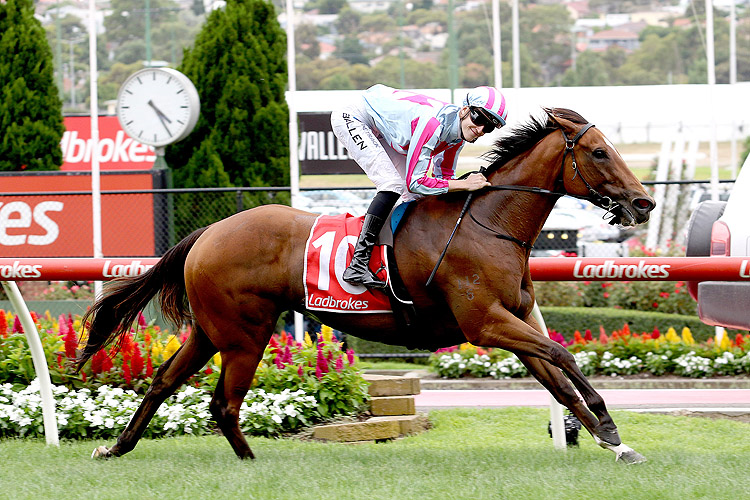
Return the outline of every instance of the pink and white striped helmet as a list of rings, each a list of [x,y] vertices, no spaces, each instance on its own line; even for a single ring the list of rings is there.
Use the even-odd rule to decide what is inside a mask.
[[[498,127],[506,125],[507,113],[506,101],[503,94],[497,88],[486,86],[481,86],[468,91],[464,105],[483,108],[487,111],[500,122],[494,125]]]

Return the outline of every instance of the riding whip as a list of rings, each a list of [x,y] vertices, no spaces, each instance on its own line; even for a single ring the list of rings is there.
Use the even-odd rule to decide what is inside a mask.
[[[474,192],[470,192],[468,196],[464,204],[464,205],[445,247],[440,256],[425,285],[425,286],[429,286],[435,275],[438,269],[438,268],[447,252],[448,247],[452,240],[464,216],[468,209],[470,203],[473,197]]]

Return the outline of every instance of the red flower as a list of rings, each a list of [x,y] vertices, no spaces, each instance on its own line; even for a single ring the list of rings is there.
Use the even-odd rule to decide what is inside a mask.
[[[67,328],[67,332],[63,337],[64,342],[65,354],[70,360],[76,357],[76,352],[78,345],[78,340],[72,328]]]
[[[127,385],[131,385],[132,378],[131,369],[131,368],[127,361],[123,362],[123,377]]]
[[[107,357],[103,349],[93,355],[91,363],[91,369],[93,374],[95,375],[102,372],[103,357]]]
[[[146,370],[146,377],[151,377],[153,374],[153,364],[150,350],[147,355]]]
[[[143,371],[144,367],[144,363],[142,355],[138,344],[134,343],[133,346],[133,352],[130,361],[133,376],[139,377]]]
[[[304,371],[302,366],[301,364],[298,368],[298,375],[301,379],[304,375]]]
[[[656,302],[653,302],[652,306],[655,308],[658,308],[658,302],[654,301]]]
[[[6,314],[4,310],[0,309],[0,335],[4,338],[6,338],[8,333],[8,326],[7,321]]]
[[[660,336],[660,332],[657,327],[654,327],[654,328],[651,334],[651,338],[654,339],[658,339]]]
[[[339,355],[336,359],[335,364],[335,370],[340,373],[343,369],[344,367],[343,360],[343,356]]]
[[[744,350],[743,346],[744,342],[744,339],[742,335],[738,333],[735,338],[735,343],[737,347]]]
[[[18,315],[16,315],[14,319],[13,332],[16,333],[24,333],[23,327],[22,326]]]
[[[114,367],[110,354],[108,354],[103,350],[101,350],[102,356],[101,372],[109,372]]]
[[[592,333],[591,333],[590,329],[586,329],[585,332],[584,336],[584,340],[589,341],[593,341]]]

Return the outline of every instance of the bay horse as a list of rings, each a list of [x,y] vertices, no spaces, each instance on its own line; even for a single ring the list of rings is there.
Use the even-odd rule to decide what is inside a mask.
[[[622,226],[646,222],[655,204],[610,141],[579,114],[563,108],[544,108],[544,114],[510,130],[486,155],[490,163],[485,173],[492,187],[474,193],[469,220],[459,228],[431,285],[424,285],[468,196],[465,192],[423,198],[415,203],[393,242],[397,265],[420,318],[419,331],[400,331],[393,313],[364,314],[315,312],[319,322],[362,338],[432,350],[469,341],[476,346],[501,348],[515,353],[536,379],[581,421],[599,445],[616,453],[617,459],[632,464],[646,459],[622,442],[604,401],[578,368],[572,355],[562,345],[546,337],[531,314],[535,299],[529,268],[530,251],[557,199],[564,194],[585,198],[606,209]],[[96,352],[128,333],[138,314],[157,293],[164,316],[178,326],[192,321],[192,333],[178,351],[160,366],[139,408],[112,448],[98,446],[92,457],[117,457],[132,450],[160,405],[217,352],[221,355],[221,374],[210,405],[212,416],[239,458],[255,458],[238,424],[239,410],[281,313],[288,310],[304,312],[303,263],[306,241],[317,215],[280,205],[266,205],[247,210],[198,230],[167,251],[156,265],[142,275],[117,279],[106,284],[103,293],[83,317],[82,324],[88,326],[88,340],[75,364],[79,370]]]

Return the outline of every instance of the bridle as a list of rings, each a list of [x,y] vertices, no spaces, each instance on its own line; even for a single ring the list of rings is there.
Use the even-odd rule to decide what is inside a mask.
[[[570,140],[564,130],[560,127],[565,143],[565,150],[563,154],[561,169],[563,176],[566,158],[570,153],[574,174],[572,180],[579,176],[589,191],[589,196],[571,194],[564,191],[560,192],[532,186],[504,185],[495,185],[486,187],[479,191],[469,193],[452,232],[427,281],[425,286],[429,286],[432,281],[463,218],[467,212],[473,221],[481,227],[495,234],[496,238],[510,241],[529,251],[533,248],[533,243],[522,240],[500,232],[484,224],[475,218],[470,209],[471,202],[476,192],[495,190],[507,190],[527,192],[558,197],[569,196],[588,201],[606,210],[608,214],[612,214],[611,224],[615,220],[616,214],[612,213],[614,208],[623,207],[607,196],[603,196],[596,191],[584,177],[576,162],[574,148],[580,139],[594,124],[588,123]],[[476,172],[468,172],[458,179],[463,179]],[[479,172],[483,174],[487,172],[486,167],[481,167]]]
[[[502,233],[484,224],[475,218],[470,209],[471,202],[476,192],[496,190],[506,190],[519,191],[559,197],[568,196],[588,201],[606,210],[604,217],[611,213],[610,225],[620,220],[614,210],[626,210],[624,207],[607,196],[602,195],[596,191],[586,179],[578,166],[575,156],[575,146],[584,134],[595,125],[587,122],[572,139],[568,137],[564,129],[560,128],[565,144],[561,167],[561,175],[564,175],[566,158],[570,154],[574,173],[572,180],[579,176],[589,192],[588,196],[568,193],[564,191],[556,191],[530,186],[506,185],[494,185],[486,187],[479,191],[469,193],[452,232],[427,281],[425,287],[431,283],[463,218],[467,212],[473,221],[481,227],[493,233],[496,238],[510,241],[529,251],[533,250],[533,243]],[[468,172],[459,178],[463,179],[476,172]],[[479,172],[483,174],[487,172],[486,167],[481,167]]]
[[[566,144],[566,148],[563,154],[562,163],[562,168],[564,169],[566,157],[570,154],[572,161],[572,167],[574,174],[571,180],[574,180],[578,176],[580,177],[589,192],[589,197],[566,194],[570,196],[586,200],[606,210],[607,213],[612,213],[612,210],[619,205],[608,196],[604,196],[597,192],[590,184],[579,169],[576,161],[574,148],[579,139],[591,128],[596,125],[588,123],[570,140],[565,131],[561,128],[561,132]]]
[[[586,123],[571,140],[564,129],[560,128],[565,144],[561,166],[562,174],[564,176],[565,163],[569,154],[571,158],[571,165],[574,172],[572,180],[579,176],[590,193],[586,195],[573,194],[563,191],[555,191],[537,187],[510,185],[495,185],[484,188],[486,190],[507,190],[528,192],[559,197],[567,196],[588,201],[606,211],[603,218],[610,214],[610,223],[614,223],[617,216],[614,210],[623,208],[620,204],[596,191],[586,179],[578,166],[575,156],[575,146],[584,134],[591,128],[596,126],[592,123]],[[533,243],[524,241],[509,235],[501,233],[477,220],[471,212],[470,207],[465,206],[472,220],[480,226],[495,234],[497,238],[511,241],[528,250],[533,249]],[[480,172],[484,174],[486,170],[483,166]]]

